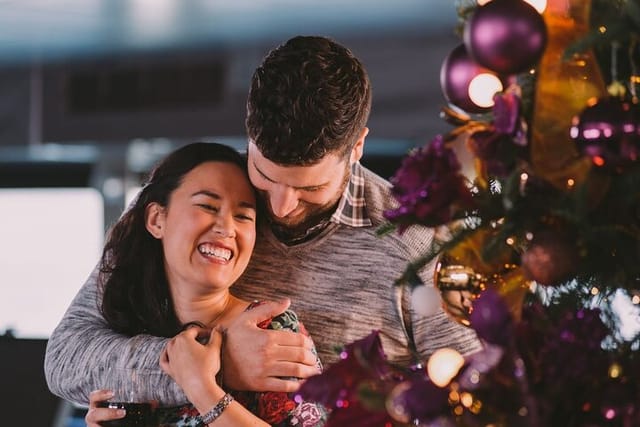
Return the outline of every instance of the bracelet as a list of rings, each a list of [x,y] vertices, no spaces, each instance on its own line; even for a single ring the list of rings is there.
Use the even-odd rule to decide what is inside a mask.
[[[208,425],[217,419],[221,415],[224,410],[234,399],[232,395],[227,392],[220,401],[210,410],[204,415],[200,416],[200,420],[204,425]]]

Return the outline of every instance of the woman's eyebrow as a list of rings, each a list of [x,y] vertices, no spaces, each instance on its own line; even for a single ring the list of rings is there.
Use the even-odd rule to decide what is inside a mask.
[[[201,195],[202,195],[206,196],[215,200],[222,200],[222,198],[219,194],[209,190],[200,190],[195,192],[190,196],[193,197]],[[239,202],[240,207],[256,210],[256,207],[254,203],[247,201],[243,201]]]
[[[193,197],[200,195],[204,195],[211,198],[218,200],[221,200],[222,198],[219,194],[209,190],[200,190],[195,192],[190,196]]]

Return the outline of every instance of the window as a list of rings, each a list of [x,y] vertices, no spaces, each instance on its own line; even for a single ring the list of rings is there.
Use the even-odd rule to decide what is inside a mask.
[[[102,195],[94,188],[21,188],[17,189],[0,189],[0,333],[10,329],[17,338],[48,338],[83,283],[98,261],[102,248],[104,236],[104,205]]]

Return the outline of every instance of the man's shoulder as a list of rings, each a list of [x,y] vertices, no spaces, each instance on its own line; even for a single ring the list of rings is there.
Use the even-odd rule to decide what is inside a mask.
[[[362,166],[365,185],[365,200],[367,212],[375,227],[380,227],[388,222],[384,216],[384,211],[397,208],[399,204],[392,194],[392,185],[388,180],[381,177],[369,169]],[[395,232],[386,235],[389,237],[413,248],[410,252],[425,250],[430,244],[433,237],[433,229],[425,226],[416,225],[408,227],[401,235]]]
[[[379,225],[385,221],[383,214],[385,210],[391,209],[397,207],[397,202],[394,198],[391,192],[392,188],[392,184],[387,179],[383,178],[365,167],[361,165],[364,181],[364,196],[368,214],[374,223],[374,225]]]

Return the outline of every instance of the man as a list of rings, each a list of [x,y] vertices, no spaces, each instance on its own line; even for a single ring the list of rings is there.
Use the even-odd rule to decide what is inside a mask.
[[[376,232],[384,221],[382,212],[394,206],[389,183],[360,165],[371,104],[371,86],[365,69],[349,50],[323,37],[295,37],[271,52],[254,73],[248,98],[246,126],[249,140],[247,152],[250,179],[263,197],[267,219],[259,227],[255,252],[246,273],[231,290],[243,297],[267,300],[286,297],[285,302],[266,304],[249,312],[227,330],[223,354],[224,384],[232,389],[292,391],[299,385],[287,377],[305,378],[316,373],[309,343],[300,335],[257,328],[257,323],[286,309],[289,299],[311,335],[325,365],[337,360],[336,346],[364,337],[374,330],[379,330],[388,359],[403,365],[423,361],[436,349],[450,346],[465,354],[480,348],[474,332],[457,324],[440,311],[430,316],[421,316],[411,308],[411,289],[393,285],[409,263],[427,250],[433,234],[431,229],[412,227],[400,235],[394,233],[379,237]],[[96,306],[96,287],[94,274],[81,290],[50,339],[44,366],[51,391],[69,400],[85,403],[91,390],[98,388],[99,380],[91,375],[99,366],[116,363],[155,367],[166,340],[151,336],[124,337],[109,331]],[[179,389],[169,381],[150,396],[168,404],[185,401]],[[433,265],[421,272],[423,282],[432,282]]]

